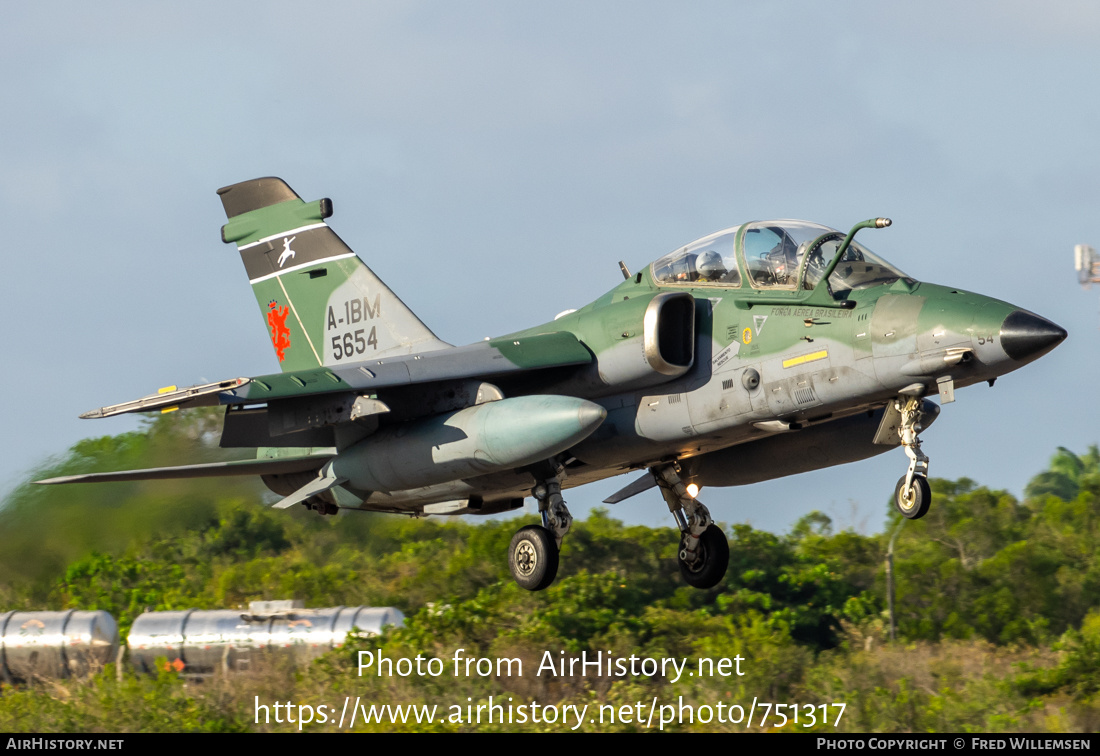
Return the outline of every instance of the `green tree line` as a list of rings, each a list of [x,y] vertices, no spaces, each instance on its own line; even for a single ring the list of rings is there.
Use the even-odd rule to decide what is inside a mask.
[[[887,509],[884,533],[870,535],[835,529],[827,516],[812,510],[784,536],[741,525],[726,526],[732,560],[724,582],[707,592],[686,587],[678,576],[673,529],[626,525],[598,509],[576,524],[565,544],[560,578],[549,590],[532,594],[513,585],[504,558],[514,522],[407,518],[354,512],[323,518],[307,511],[270,511],[271,496],[252,478],[42,487],[27,482],[13,490],[0,508],[0,609],[103,609],[115,615],[123,634],[142,611],[245,606],[252,599],[298,598],[315,607],[358,604],[398,606],[408,617],[405,627],[355,643],[301,670],[281,666],[197,685],[167,672],[156,679],[106,674],[88,680],[5,686],[0,697],[0,730],[294,730],[294,726],[253,722],[256,695],[319,701],[346,694],[381,703],[484,700],[493,695],[605,705],[679,696],[696,701],[764,700],[812,705],[845,702],[840,731],[1093,731],[1100,723],[1100,522],[1100,454],[1094,446],[1080,456],[1062,448],[1026,488],[1024,500],[967,480],[934,480],[935,503],[926,518],[903,524],[895,545],[898,642],[888,644],[883,555],[900,516]],[[546,651],[685,658],[743,658],[745,675],[671,681],[661,676],[608,680],[570,676],[369,678],[356,675],[354,651],[364,649],[399,657],[449,658],[457,647],[486,658],[519,658],[533,670]],[[81,442],[31,475],[30,479],[98,470],[178,464],[180,459],[225,459],[216,442],[220,419],[213,411],[160,415],[135,432]],[[682,729],[750,729],[743,725],[695,722]],[[438,722],[429,729],[488,729]],[[636,723],[619,723],[599,729],[639,729]]]

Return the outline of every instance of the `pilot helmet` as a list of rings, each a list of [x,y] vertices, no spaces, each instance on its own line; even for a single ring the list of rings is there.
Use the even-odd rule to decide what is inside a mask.
[[[701,254],[696,261],[696,267],[701,278],[703,278],[713,281],[719,280],[727,271],[720,256],[716,251],[710,250]]]

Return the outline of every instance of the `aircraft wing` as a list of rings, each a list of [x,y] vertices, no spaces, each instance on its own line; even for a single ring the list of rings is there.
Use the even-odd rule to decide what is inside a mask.
[[[552,332],[531,336],[497,339],[469,345],[332,366],[247,378],[239,378],[180,389],[169,387],[153,395],[83,413],[81,418],[100,418],[135,412],[163,411],[204,406],[258,404],[277,399],[338,392],[373,392],[379,389],[439,381],[478,378],[488,378],[549,368],[589,364],[593,359],[592,353],[571,332]]]
[[[46,485],[82,482],[103,482],[233,476],[238,475],[269,475],[317,471],[336,454],[332,453],[265,459],[252,459],[191,465],[64,476],[35,482]]]
[[[145,412],[160,409],[163,413],[180,407],[219,406],[221,393],[237,389],[250,382],[250,378],[238,378],[229,380],[177,389],[174,385],[161,389],[155,394],[143,398],[82,413],[80,417],[84,419],[99,418],[134,412]]]

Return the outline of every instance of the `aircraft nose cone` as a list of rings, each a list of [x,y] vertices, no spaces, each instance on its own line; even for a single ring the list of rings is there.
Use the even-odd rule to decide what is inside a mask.
[[[1051,350],[1067,337],[1067,331],[1049,320],[1024,310],[1016,310],[1006,317],[1000,328],[1000,339],[1001,347],[1010,358],[1019,361],[1037,358]]]

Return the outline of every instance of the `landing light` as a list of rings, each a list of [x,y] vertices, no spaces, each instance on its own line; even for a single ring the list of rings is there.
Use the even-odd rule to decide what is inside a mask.
[[[691,496],[693,499],[697,497],[699,490],[699,486],[693,483],[687,485],[686,490],[689,496]]]

